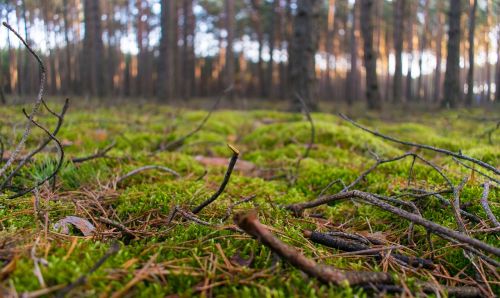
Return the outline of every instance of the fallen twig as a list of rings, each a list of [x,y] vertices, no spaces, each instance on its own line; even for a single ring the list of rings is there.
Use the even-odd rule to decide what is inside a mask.
[[[137,236],[132,231],[122,224],[120,223],[104,217],[102,216],[96,218],[101,222],[118,229],[119,230],[124,234],[133,238],[137,238]]]
[[[256,212],[250,212],[245,214],[235,214],[234,219],[235,223],[248,234],[257,238],[263,244],[267,246],[274,252],[291,264],[309,275],[316,278],[325,283],[331,283],[337,285],[343,284],[347,282],[350,285],[355,285],[387,283],[393,283],[391,276],[385,273],[379,272],[342,271],[330,266],[318,264],[313,260],[306,257],[293,247],[287,245],[274,236],[267,227],[259,222]]]
[[[460,160],[454,157],[452,159],[456,162],[461,165],[486,178],[489,179],[494,182],[498,185],[500,185],[500,180],[494,178],[480,171]]]
[[[496,256],[500,256],[500,248],[497,248],[461,233],[435,223],[424,218],[416,214],[408,212],[400,208],[391,205],[382,201],[378,198],[371,194],[357,190],[351,190],[353,191],[343,192],[321,198],[308,202],[289,205],[287,208],[296,214],[301,214],[304,209],[312,208],[337,201],[350,198],[357,198],[406,219],[424,227],[430,231],[440,236],[444,235],[469,245],[473,247],[493,254]]]
[[[376,131],[374,131],[359,124],[345,115],[341,113],[338,115],[343,119],[349,122],[355,126],[361,129],[374,135],[390,141],[405,145],[433,151],[437,152],[472,162],[480,166],[493,172],[498,175],[500,175],[500,170],[493,166],[487,163],[469,156],[464,155],[460,152],[453,152],[445,149],[434,147],[429,145],[413,143],[412,142],[402,141],[390,136],[385,135]]]
[[[131,171],[117,179],[115,184],[118,184],[124,180],[132,176],[144,171],[156,169],[156,170],[160,170],[166,172],[167,172],[177,177],[180,177],[181,175],[175,171],[167,167],[156,165],[147,165],[149,166],[144,166]]]
[[[196,214],[198,213],[203,209],[214,201],[221,195],[229,181],[231,175],[239,156],[240,151],[231,145],[229,143],[228,146],[231,149],[233,153],[229,164],[223,180],[218,190],[209,198],[196,207],[192,209],[192,213]]]

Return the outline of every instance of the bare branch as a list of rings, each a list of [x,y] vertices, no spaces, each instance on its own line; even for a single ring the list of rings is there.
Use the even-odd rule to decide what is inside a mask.
[[[132,176],[144,171],[156,169],[156,170],[160,170],[166,172],[167,172],[177,177],[180,177],[181,175],[175,171],[167,167],[156,165],[147,165],[149,166],[144,166],[131,171],[117,179],[115,184],[118,184],[124,180]]]
[[[493,213],[489,206],[488,200],[489,190],[490,184],[487,182],[484,183],[484,188],[483,193],[481,199],[481,204],[483,208],[489,219],[495,227],[500,227],[500,223],[496,217]]]

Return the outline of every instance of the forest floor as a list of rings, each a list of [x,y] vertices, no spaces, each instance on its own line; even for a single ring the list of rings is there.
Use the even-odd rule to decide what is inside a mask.
[[[431,234],[431,247],[425,229],[415,224],[413,236],[409,237],[409,221],[359,200],[344,200],[308,210],[301,216],[294,216],[285,206],[340,192],[379,159],[395,158],[409,151],[418,154],[445,173],[446,177],[420,159],[412,167],[412,157],[382,164],[350,188],[415,203],[424,218],[454,230],[457,226],[452,208],[435,197],[396,196],[417,189],[432,191],[447,189],[447,178],[456,187],[468,178],[458,193],[462,208],[480,218],[479,222],[464,220],[471,236],[496,248],[500,246],[498,229],[494,229],[480,203],[486,178],[456,162],[449,156],[388,141],[363,131],[335,114],[313,113],[315,140],[311,145],[311,124],[304,115],[266,110],[244,111],[215,111],[200,130],[172,146],[172,142],[192,131],[202,122],[208,112],[149,105],[133,105],[95,110],[74,109],[70,106],[57,138],[64,147],[65,160],[54,183],[45,183],[35,191],[15,199],[8,197],[50,175],[56,167],[59,154],[53,142],[24,166],[0,198],[0,295],[29,293],[29,297],[69,293],[73,296],[152,297],[195,295],[245,297],[335,296],[370,295],[381,290],[338,284],[323,284],[277,256],[266,246],[237,228],[232,215],[256,209],[261,222],[280,240],[317,262],[345,270],[389,272],[396,281],[399,292],[418,294],[424,281],[436,285],[481,287],[484,294],[500,293],[498,271],[479,261],[484,277],[477,277],[474,267],[458,245]],[[500,130],[495,130],[496,123],[485,118],[482,110],[469,111],[446,111],[380,120],[375,115],[355,118],[364,125],[400,139],[443,148],[479,159],[496,167],[500,164]],[[312,241],[304,230],[355,234],[376,250],[369,255],[362,255],[324,246]],[[0,107],[0,131],[7,158],[19,140],[26,121],[19,106]],[[238,160],[226,188],[217,199],[195,215],[189,211],[216,192],[223,179],[233,152],[227,143],[239,150]],[[389,257],[394,253],[433,260],[433,268],[413,267]],[[23,154],[37,147],[47,135],[35,126]],[[499,190],[492,184],[488,201],[494,215],[500,216]],[[44,111],[36,120],[52,131],[56,124],[56,118]],[[71,159],[92,155],[111,145],[111,150],[101,157],[85,161]],[[131,171],[149,165],[168,167],[150,169],[125,177]],[[441,197],[452,202],[454,194],[444,191]],[[110,248],[116,240],[119,244],[118,252]],[[65,225],[72,218],[77,225]]]

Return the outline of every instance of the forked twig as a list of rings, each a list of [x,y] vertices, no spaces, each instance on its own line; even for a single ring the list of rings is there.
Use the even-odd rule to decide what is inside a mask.
[[[116,143],[114,140],[111,144],[102,149],[100,149],[94,154],[84,157],[80,157],[72,158],[71,161],[75,164],[84,162],[92,160],[99,158],[104,158],[108,157],[107,154],[109,151],[113,149],[116,144]]]

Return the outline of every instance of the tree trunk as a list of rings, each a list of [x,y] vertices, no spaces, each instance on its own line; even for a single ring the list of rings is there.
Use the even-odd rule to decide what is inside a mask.
[[[404,22],[403,20],[405,8],[405,4],[406,0],[395,0],[394,15],[394,37],[395,59],[395,68],[393,86],[393,102],[402,102],[402,62],[403,42]]]
[[[258,91],[260,97],[266,97],[267,93],[265,81],[265,75],[263,65],[263,56],[262,58],[263,50],[263,41],[264,43],[263,36],[262,26],[261,9],[261,5],[260,0],[251,0],[252,6],[252,12],[251,17],[255,30],[257,36],[258,48],[258,61],[257,65],[258,71]]]
[[[292,86],[290,96],[292,97],[291,108],[294,111],[302,111],[302,106],[296,96],[300,96],[311,110],[317,110],[316,94],[315,57],[318,45],[318,22],[322,1],[318,0],[298,0],[297,5],[297,13],[294,19],[292,43],[289,50],[290,64],[290,85]]]
[[[174,38],[174,30],[176,30],[175,17],[174,17],[176,5],[176,0],[161,0],[161,26],[160,49],[160,54],[158,66],[158,98],[163,101],[168,101],[173,99],[175,90],[175,76],[174,78],[175,63],[174,50],[176,46]]]
[[[65,50],[66,72],[66,83],[63,92],[68,93],[74,92],[74,85],[72,69],[71,64],[71,45],[69,35],[69,22],[68,9],[69,5],[68,4],[68,0],[63,0],[63,20],[64,30],[65,46]]]
[[[192,96],[195,89],[194,62],[195,62],[194,55],[194,39],[195,21],[193,11],[193,0],[183,0],[183,18],[184,22],[183,27],[183,80],[183,97],[186,99],[190,99]]]
[[[101,14],[99,0],[84,0],[84,16],[85,20],[84,53],[84,81],[87,87],[87,92],[90,92],[90,95],[101,97],[105,95],[104,77],[102,60],[104,56],[104,50],[102,38],[101,19]]]
[[[414,44],[413,36],[414,32],[414,15],[416,15],[416,11],[413,10],[413,2],[410,1],[408,8],[408,24],[407,28],[408,44],[408,68],[406,78],[406,100],[411,102],[414,98],[413,96],[413,92],[412,83],[413,83],[412,72]]]
[[[452,108],[456,107],[460,99],[462,91],[460,84],[460,68],[459,64],[460,54],[460,29],[461,7],[461,0],[450,0],[450,5],[448,17],[449,27],[448,36],[446,69],[443,90],[444,88],[444,97],[441,105],[444,107],[448,107]]]
[[[373,14],[374,0],[361,0],[361,29],[364,46],[364,61],[366,73],[366,96],[368,108],[372,110],[377,110],[381,109],[381,101],[377,79],[376,66],[377,55],[374,49],[373,40],[373,30],[374,26],[373,21]]]
[[[224,78],[225,88],[233,87],[235,83],[235,58],[233,46],[234,39],[235,33],[235,4],[233,0],[225,0],[225,7],[226,11],[225,20],[226,30],[227,28],[226,49],[225,74]],[[231,101],[234,100],[234,89],[229,92],[228,96]]]
[[[425,3],[423,11],[423,26],[421,34],[419,50],[419,58],[418,62],[419,68],[419,75],[417,83],[417,89],[416,91],[417,95],[417,99],[420,101],[424,95],[422,83],[423,79],[423,72],[422,74],[423,68],[423,55],[425,50],[427,46],[427,42],[428,20],[429,8],[430,0],[425,0]]]
[[[358,34],[359,10],[359,6],[360,0],[354,0],[351,16],[351,21],[350,48],[350,69],[347,84],[346,100],[348,105],[352,105],[353,101],[359,99],[359,82],[358,59],[358,42],[357,38]]]
[[[269,52],[270,58],[268,63],[266,81],[266,88],[267,96],[271,98],[274,96],[273,88],[274,88],[273,82],[274,66],[274,62],[273,57],[275,46],[276,16],[278,13],[277,9],[279,8],[279,0],[273,0],[272,5],[272,9],[270,17],[270,23],[269,38],[268,42],[269,46]]]
[[[466,100],[465,102],[466,106],[470,107],[472,105],[473,101],[474,94],[473,90],[474,82],[474,44],[475,24],[476,20],[477,0],[472,0],[472,5],[470,9],[469,21],[468,32],[468,37],[469,47],[468,51],[469,59],[469,67],[467,75],[467,82],[468,88]]]
[[[331,65],[333,61],[332,57],[334,56],[333,49],[333,42],[335,35],[335,0],[329,0],[328,5],[328,12],[326,36],[326,52],[327,56],[326,67],[325,74],[326,72],[326,94],[327,98],[331,98],[333,96],[332,75]]]
[[[438,30],[436,44],[436,66],[434,80],[434,92],[432,102],[439,102],[441,95],[441,79],[442,49],[444,18],[443,14],[441,10],[442,2],[439,2],[438,8],[436,13]]]

